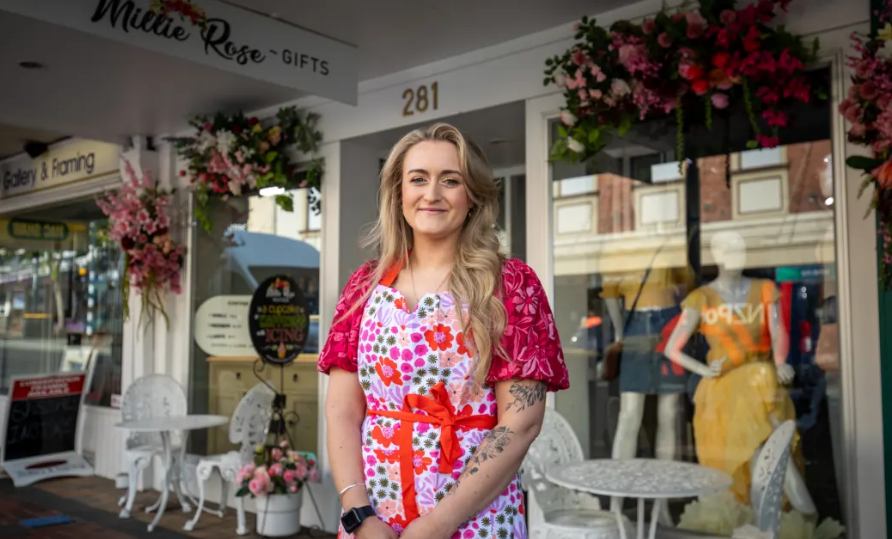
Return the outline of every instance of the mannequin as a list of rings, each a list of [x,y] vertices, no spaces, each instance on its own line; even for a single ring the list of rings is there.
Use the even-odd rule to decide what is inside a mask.
[[[644,271],[605,284],[602,295],[615,330],[616,340],[626,340],[619,371],[620,409],[612,450],[612,459],[628,459],[636,457],[640,430],[647,394],[658,394],[655,458],[665,460],[676,459],[677,435],[677,420],[679,397],[685,390],[687,374],[674,369],[662,354],[655,351],[663,327],[679,314],[678,299],[680,288],[684,285],[685,275],[684,270],[669,268],[652,268],[643,285]],[[660,520],[665,524],[672,524],[668,506],[664,505]],[[625,312],[623,306],[631,308],[641,289],[634,312]],[[628,331],[623,331],[628,317]],[[619,499],[615,498],[612,503],[619,504]]]
[[[693,291],[682,303],[682,316],[667,343],[666,354],[671,361],[702,377],[694,397],[695,408],[694,427],[698,458],[703,465],[723,470],[734,478],[732,491],[740,503],[749,503],[749,490],[753,465],[760,449],[776,426],[788,419],[796,420],[793,403],[783,386],[793,381],[794,371],[786,362],[789,337],[779,317],[777,288],[771,280],[745,278],[742,273],[746,263],[746,244],[742,236],[734,231],[715,233],[709,245],[720,274],[714,281]],[[805,515],[815,515],[815,506],[795,463],[791,461],[786,473],[784,491],[792,506]],[[685,354],[682,349],[692,334],[699,329],[711,347],[705,364]],[[794,439],[794,457],[798,452],[799,434]]]

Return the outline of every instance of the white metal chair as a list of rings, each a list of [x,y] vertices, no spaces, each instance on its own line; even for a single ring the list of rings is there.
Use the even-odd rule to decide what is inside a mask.
[[[769,533],[771,538],[776,538],[780,527],[785,474],[791,457],[791,446],[796,427],[795,422],[787,420],[776,428],[764,445],[759,453],[753,468],[752,479],[750,490],[750,502],[756,514],[755,526],[760,533]],[[734,537],[744,537],[745,532],[736,529]]]
[[[169,376],[158,374],[152,374],[137,379],[128,388],[123,398],[122,409],[122,421],[129,421],[163,417],[183,416],[187,413],[187,398],[182,386]],[[157,433],[147,433],[131,432],[125,443],[124,460],[128,475],[128,493],[119,500],[119,506],[123,506],[119,516],[123,518],[129,518],[135,498],[140,475],[152,462],[155,455],[161,455],[162,449],[161,435]],[[176,432],[172,435],[174,463],[165,488],[173,487],[184,512],[191,509],[184,496],[180,482],[185,456],[185,446],[182,433]],[[158,507],[160,501],[153,506],[146,508],[146,512],[154,512]]]
[[[541,432],[530,448],[521,466],[520,472],[521,482],[528,495],[530,536],[534,539],[615,539],[620,537],[616,517],[607,511],[602,510],[598,499],[590,495],[573,491],[549,482],[545,475],[548,467],[583,461],[582,447],[569,424],[556,410],[547,407]]]
[[[202,458],[197,466],[196,472],[199,491],[198,507],[193,518],[184,525],[184,530],[192,532],[203,511],[222,517],[227,503],[229,484],[234,482],[240,468],[252,460],[255,447],[265,442],[272,414],[272,408],[275,392],[266,383],[257,383],[240,401],[230,421],[229,440],[234,444],[240,445],[240,450],[221,455],[216,455]],[[205,509],[205,485],[205,484],[216,469],[221,477],[221,502],[218,510],[214,511]],[[244,497],[237,497],[237,535],[244,535],[248,533],[245,516]]]

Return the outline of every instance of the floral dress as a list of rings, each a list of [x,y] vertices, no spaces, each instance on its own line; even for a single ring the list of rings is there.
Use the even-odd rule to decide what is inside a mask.
[[[409,310],[404,297],[391,286],[402,266],[392,267],[380,284],[376,284],[363,308],[341,321],[352,305],[367,294],[374,263],[366,264],[349,279],[335,311],[335,323],[319,358],[319,372],[328,373],[334,366],[357,374],[366,397],[367,415],[362,428],[366,491],[379,518],[400,534],[413,519],[430,512],[452,487],[483,438],[498,423],[494,382],[518,378],[540,380],[553,392],[570,386],[557,331],[543,288],[533,271],[524,263],[511,258],[503,264],[502,298],[508,311],[508,323],[501,343],[509,358],[494,356],[485,387],[475,391],[472,384],[474,364],[450,293],[424,295],[413,313]],[[527,539],[522,494],[517,477],[489,506],[459,528],[453,539],[506,538]],[[348,536],[341,528],[339,537]]]

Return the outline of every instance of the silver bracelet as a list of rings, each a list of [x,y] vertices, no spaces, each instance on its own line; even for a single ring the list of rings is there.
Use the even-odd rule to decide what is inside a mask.
[[[365,482],[359,482],[348,485],[340,491],[338,496],[340,502],[344,493],[350,489],[357,486],[364,486]]]

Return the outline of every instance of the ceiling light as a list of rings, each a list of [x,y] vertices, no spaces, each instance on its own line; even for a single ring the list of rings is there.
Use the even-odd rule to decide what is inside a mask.
[[[262,197],[267,197],[280,195],[285,193],[285,189],[277,186],[269,187],[260,189],[259,194]]]
[[[834,203],[834,198],[832,197],[827,197],[829,198],[825,199],[825,205],[828,206],[832,206]]]
[[[20,61],[19,66],[25,69],[41,69],[46,67],[45,65],[39,62],[35,61]]]

